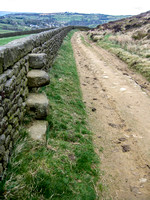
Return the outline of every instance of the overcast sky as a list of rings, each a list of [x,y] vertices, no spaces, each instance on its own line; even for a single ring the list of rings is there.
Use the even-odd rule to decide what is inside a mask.
[[[41,12],[45,13],[60,12],[70,12],[89,13],[96,13],[118,15],[133,15],[141,13],[150,10],[150,0],[0,0],[0,11],[4,11],[25,12]]]

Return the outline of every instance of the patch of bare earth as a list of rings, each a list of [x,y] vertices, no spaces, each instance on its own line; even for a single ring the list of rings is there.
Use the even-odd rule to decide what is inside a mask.
[[[149,84],[146,80],[139,75],[129,70],[126,64],[119,60],[118,58],[97,46],[95,43],[90,42],[90,46],[83,42],[83,37],[89,42],[85,33],[81,32],[76,32],[72,39],[72,44],[77,65],[84,100],[88,111],[90,128],[94,134],[93,138],[96,151],[100,157],[101,162],[100,169],[103,171],[99,181],[106,187],[102,193],[97,189],[100,199],[107,199],[132,200],[136,199],[145,200],[150,200],[150,107]]]

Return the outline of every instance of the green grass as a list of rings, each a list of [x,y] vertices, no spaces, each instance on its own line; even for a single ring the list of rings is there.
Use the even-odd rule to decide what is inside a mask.
[[[86,122],[87,117],[84,104],[82,101],[82,95],[80,90],[80,86],[71,44],[70,39],[73,33],[71,31],[65,39],[54,64],[50,72],[51,81],[50,85],[42,88],[41,91],[46,93],[50,102],[50,112],[47,118],[49,124],[49,128],[47,132],[47,140],[46,144],[41,142],[33,141],[23,129],[20,133],[22,136],[15,148],[12,155],[7,172],[7,176],[0,186],[1,190],[1,194],[0,199],[19,200],[42,200],[47,199],[60,200],[93,200],[97,199],[97,195],[95,189],[96,182],[98,181],[99,175],[98,165],[99,161],[93,147],[92,138],[92,134],[88,129],[87,120]]]
[[[16,36],[3,38],[0,38],[0,46],[2,46],[14,40],[18,39],[29,36],[30,35],[23,35],[19,36]]]
[[[0,29],[0,34],[6,33],[15,32],[11,30],[6,30]]]
[[[91,47],[90,43],[87,42],[83,36],[81,36],[81,39],[82,43],[89,47]]]
[[[100,46],[108,50],[111,48],[121,48],[121,45],[114,43],[109,40],[109,36],[110,38],[111,34],[106,34],[103,39],[99,40],[98,43]]]

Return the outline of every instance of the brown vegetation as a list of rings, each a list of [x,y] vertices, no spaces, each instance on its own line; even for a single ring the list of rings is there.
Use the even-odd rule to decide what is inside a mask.
[[[139,15],[130,17],[130,18],[119,20],[114,22],[110,22],[106,24],[100,25],[94,30],[89,33],[91,38],[94,40],[92,41],[97,41],[102,47],[106,48],[117,55],[120,58],[128,64],[129,66],[138,71],[148,78],[150,81],[150,11],[146,12]]]

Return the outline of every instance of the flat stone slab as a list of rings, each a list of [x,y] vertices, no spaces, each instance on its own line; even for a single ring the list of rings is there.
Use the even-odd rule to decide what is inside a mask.
[[[29,67],[35,69],[40,69],[46,66],[47,62],[47,54],[43,53],[31,53],[33,54],[29,54]]]
[[[36,120],[32,122],[33,123],[29,125],[28,131],[32,139],[42,141],[44,141],[45,143],[46,139],[46,133],[48,126],[48,122],[46,121],[40,120]]]
[[[39,87],[47,85],[50,83],[50,78],[48,74],[49,73],[44,72],[46,71],[40,70],[33,70],[29,71],[27,75],[28,81],[28,86],[33,88],[34,87]]]
[[[37,119],[46,119],[44,118],[48,115],[49,107],[49,101],[46,95],[42,93],[41,94],[33,93],[29,93],[29,95],[26,101],[27,109],[27,110],[29,113],[30,114]]]

